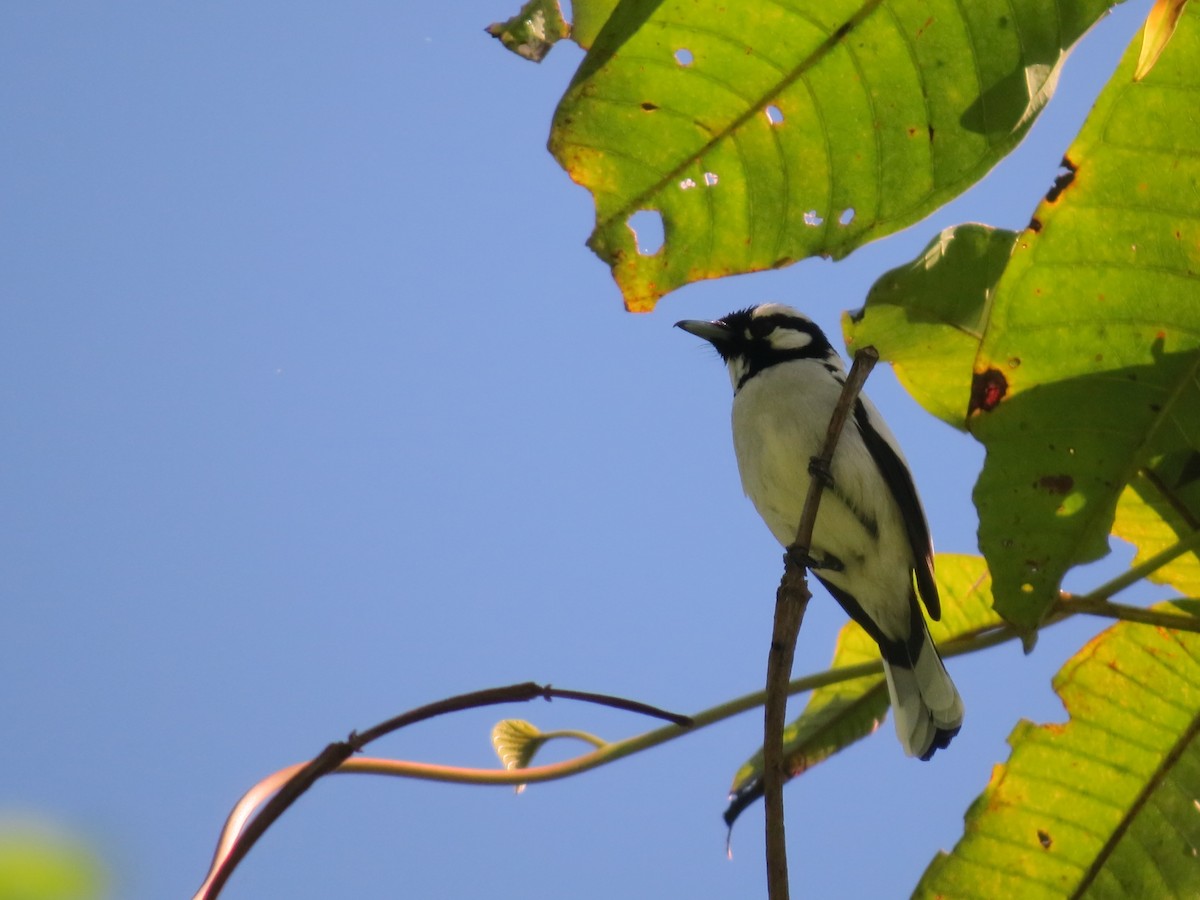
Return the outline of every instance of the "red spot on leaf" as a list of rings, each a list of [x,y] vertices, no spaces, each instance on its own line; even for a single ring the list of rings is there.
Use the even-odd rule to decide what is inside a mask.
[[[973,377],[969,404],[968,409],[968,414],[990,411],[997,406],[1007,393],[1008,387],[1007,379],[1002,372],[994,368],[989,368],[983,372],[975,373]]]

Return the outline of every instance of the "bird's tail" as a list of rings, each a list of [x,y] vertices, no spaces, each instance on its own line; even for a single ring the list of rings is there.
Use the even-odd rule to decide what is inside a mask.
[[[961,727],[964,711],[962,700],[950,677],[922,620],[920,624],[923,640],[915,653],[889,654],[892,658],[884,660],[884,667],[897,733],[907,755],[929,760],[937,749],[945,749]]]

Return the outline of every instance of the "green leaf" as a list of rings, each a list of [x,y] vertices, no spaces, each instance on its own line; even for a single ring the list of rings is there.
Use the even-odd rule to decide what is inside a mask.
[[[1194,297],[1200,266],[1200,136],[1191,117],[1200,102],[1200,28],[1195,14],[1187,14],[1154,72],[1141,83],[1130,80],[1136,49],[1131,47],[1064,160],[1064,170],[1024,231],[1015,237],[1009,262],[997,279],[995,269],[1009,234],[969,225],[944,232],[933,246],[933,267],[921,272],[921,262],[883,277],[873,290],[864,316],[848,325],[848,340],[875,343],[888,358],[892,350],[906,384],[927,408],[952,423],[967,397],[966,427],[988,448],[986,462],[973,494],[980,516],[979,541],[993,575],[997,609],[1008,621],[1032,631],[1052,608],[1067,570],[1105,555],[1117,501],[1126,484],[1158,460],[1200,449],[1200,306]],[[957,286],[961,292],[935,299],[933,292]],[[968,376],[964,363],[977,341]],[[972,279],[970,260],[980,261]],[[940,362],[924,366],[921,356]]]
[[[1113,532],[1138,547],[1135,565],[1144,561],[1200,529],[1200,454],[1191,451],[1167,455],[1139,473],[1122,494],[1118,502]],[[1200,597],[1200,557],[1194,552],[1183,555],[1160,569],[1149,577],[1155,582],[1170,585],[1186,596]]]
[[[554,739],[568,738],[585,742],[596,748],[606,747],[606,742],[592,734],[576,730],[561,730],[542,732],[535,726],[527,721],[516,719],[506,719],[496,724],[492,731],[493,746],[506,769],[510,771],[527,768],[538,751],[547,743]],[[524,784],[516,786],[516,792],[520,793],[526,788]]]
[[[925,409],[954,427],[966,430],[971,387],[971,374],[989,316],[991,294],[1010,257],[1018,234],[973,223],[948,228],[939,234],[913,262],[887,272],[877,280],[869,292],[864,310],[842,316],[845,339],[851,354],[856,346],[874,345],[883,358],[891,362],[899,380]]]
[[[1058,674],[1053,682],[1071,717],[1065,725],[1020,723],[1008,739],[1013,751],[1007,764],[995,768],[989,785],[967,812],[964,835],[952,852],[934,859],[914,893],[916,897],[992,898],[1133,897],[1194,897],[1200,894],[1200,813],[1196,801],[1200,790],[1200,636],[1122,622],[1087,644]]]
[[[572,3],[573,19],[571,30],[571,38],[583,49],[589,49],[618,4],[619,0],[576,0]]]
[[[980,545],[993,571],[998,612],[1020,626],[1034,627],[1052,606],[1064,574],[1071,566],[1104,556],[1119,494],[1141,468],[1165,454],[1200,448],[1200,309],[1195,297],[1200,260],[1200,136],[1191,117],[1200,101],[1200,21],[1189,13],[1152,74],[1138,84],[1130,81],[1137,46],[1131,47],[1067,155],[1068,171],[1038,208],[1030,228],[1023,232],[994,294],[991,314],[976,363],[970,429],[988,448],[987,459],[974,493],[980,516]]]
[[[493,728],[491,737],[493,746],[504,767],[510,771],[528,767],[538,750],[545,744],[549,737],[528,721],[516,719],[506,719],[497,723]],[[526,786],[522,784],[515,787],[516,792],[521,793]]]
[[[629,309],[648,310],[665,293],[696,280],[783,266],[815,254],[840,258],[862,244],[912,224],[970,186],[1018,143],[1053,92],[1060,67],[1073,43],[1112,4],[1107,0],[1074,0],[1022,5],[1017,16],[1010,0],[826,0],[781,4],[730,4],[720,0],[623,0],[605,21],[556,113],[548,146],[570,176],[593,192],[597,223],[588,244],[611,266]],[[655,254],[640,254],[627,220],[640,210],[654,210],[664,219],[665,243]]]
[[[104,891],[104,877],[100,864],[89,850],[64,838],[37,832],[7,830],[0,832],[0,898],[7,900],[89,900],[101,897]]]
[[[485,29],[490,34],[500,40],[505,48],[530,61],[541,62],[556,42],[568,36],[570,30],[562,15],[558,0],[529,0],[514,17],[503,23],[494,23]]]
[[[803,713],[784,732],[784,753],[789,780],[874,732],[885,717],[889,702],[884,676],[880,673],[831,684],[814,690]],[[936,558],[936,578],[943,601],[943,620],[929,623],[931,634],[939,644],[966,637],[1002,624],[992,610],[989,577],[982,557],[940,553]],[[761,749],[736,772],[731,790],[731,801],[723,817],[730,828],[742,810],[762,796],[762,753]],[[879,660],[878,646],[856,623],[850,622],[840,631],[830,669],[836,669]]]

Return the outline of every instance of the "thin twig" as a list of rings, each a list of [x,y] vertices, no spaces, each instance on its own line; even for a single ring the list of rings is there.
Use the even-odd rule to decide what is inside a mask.
[[[772,900],[789,900],[789,889],[783,801],[783,785],[787,779],[783,747],[788,687],[799,629],[810,597],[805,568],[799,561],[809,556],[815,522],[825,484],[824,478],[814,475],[811,480],[794,542],[784,554],[784,571],[777,593],[773,634],[768,658],[764,723],[763,771],[768,897]],[[879,355],[872,346],[858,351],[830,421],[822,451],[813,468],[815,472],[829,473],[834,452],[846,421]]]
[[[666,743],[681,736],[724,721],[763,705],[767,691],[759,690],[703,710],[690,719],[691,726],[685,731],[675,724],[605,744],[596,750],[559,762],[515,770],[487,769],[439,765],[402,760],[351,756],[336,769],[337,773],[379,775],[464,784],[510,786],[522,783],[544,783],[572,777]],[[278,791],[310,763],[301,763],[284,768],[262,780],[242,797],[227,818],[209,876],[195,898],[215,897],[210,888],[217,866],[240,836],[241,827],[250,820],[255,809]],[[961,635],[940,645],[939,652],[944,659],[988,649],[1019,638],[1021,634],[1010,625],[996,625]],[[788,693],[792,695],[882,672],[882,663],[877,660],[830,669],[800,677],[788,683]],[[1052,613],[1043,624],[1043,630],[1070,618],[1078,611],[1067,602]]]
[[[1161,551],[1088,593],[1085,597],[1090,600],[1107,600],[1116,594],[1143,579],[1175,559],[1189,552],[1200,550],[1200,530],[1197,530]]]
[[[1062,594],[1053,609],[1067,615],[1082,614],[1196,633],[1200,633],[1200,617],[1194,616],[1184,613],[1170,613],[1148,608],[1116,603],[1106,600]]]
[[[223,841],[219,844],[207,878],[195,895],[195,900],[215,900],[232,872],[266,830],[320,778],[335,771],[370,742],[406,726],[452,712],[512,702],[526,702],[540,697],[549,700],[554,698],[571,699],[638,712],[670,721],[676,726],[687,727],[692,724],[689,718],[634,701],[608,695],[571,691],[526,682],[508,686],[471,692],[432,703],[392,718],[361,733],[352,732],[347,740],[332,743],[308,763],[290,768],[278,789],[228,846]]]
[[[207,878],[195,896],[196,900],[214,900],[238,863],[266,829],[317,779],[331,772],[377,774],[461,783],[508,785],[558,780],[595,768],[678,738],[684,730],[695,731],[772,701],[768,690],[751,693],[687,717],[609,695],[563,690],[530,682],[461,695],[421,707],[329,746],[314,760],[288,767],[261,781],[236,804],[226,823]],[[368,743],[401,727],[451,712],[508,702],[528,701],[538,697],[575,699],[646,714],[673,723],[669,726],[604,745],[590,753],[558,763],[512,771],[444,766],[352,756]],[[1129,583],[1124,575],[1081,597],[1064,594],[1042,628],[1083,613],[1189,631],[1200,631],[1200,625],[1192,617],[1107,602],[1106,598]],[[974,652],[1015,639],[1019,634],[1006,624],[962,636],[939,646],[943,658]],[[784,684],[790,695],[882,671],[879,660],[812,674]],[[1142,576],[1196,546],[1197,535],[1191,535],[1134,569]],[[785,576],[799,572],[803,601],[785,604],[799,608],[798,627],[808,595],[803,570],[792,558],[793,553],[811,540],[811,526],[807,538],[801,530],[785,561]],[[764,793],[770,772],[786,776],[782,761],[782,727],[774,746],[781,759],[773,770],[767,766],[771,743],[764,742]],[[867,373],[857,379],[858,357],[846,385],[857,394]],[[785,680],[790,671],[795,641],[783,646]],[[782,856],[783,895],[770,894],[772,900],[787,896],[786,855]],[[778,807],[782,839],[782,785],[780,781]],[[264,798],[269,798],[257,816],[251,816]],[[843,423],[850,405],[841,415]]]

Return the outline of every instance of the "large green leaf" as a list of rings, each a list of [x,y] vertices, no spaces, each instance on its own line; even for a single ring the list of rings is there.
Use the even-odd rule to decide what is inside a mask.
[[[853,743],[873,733],[885,716],[890,702],[882,673],[828,685],[814,690],[801,716],[787,727],[784,734],[784,752],[789,778],[799,775]],[[943,603],[942,621],[929,623],[932,636],[939,644],[973,635],[1002,624],[992,609],[990,582],[982,557],[940,553],[936,558],[936,578]],[[761,748],[735,775],[725,819],[730,827],[744,808],[762,796],[762,753]],[[830,669],[838,669],[880,659],[877,645],[855,622],[849,622],[840,632]]]
[[[843,329],[848,347],[873,345],[893,366],[898,379],[927,410],[958,429],[966,430],[972,383],[971,375],[990,314],[990,300],[994,288],[1009,261],[1018,233],[971,223],[944,229],[913,262],[887,272],[871,287],[863,311],[843,314]]]
[[[996,288],[990,318],[975,366],[976,400],[969,428],[988,448],[988,457],[974,494],[980,514],[980,543],[994,576],[998,611],[1016,623],[1032,627],[1050,609],[1067,568],[1104,555],[1119,493],[1144,465],[1163,454],[1200,448],[1200,307],[1196,295],[1200,261],[1200,133],[1193,116],[1200,102],[1200,19],[1193,10],[1185,15],[1170,46],[1143,82],[1131,82],[1139,46],[1136,39],[1067,155],[1074,175],[1040,205]]]
[[[964,835],[951,853],[934,859],[918,886],[915,897],[964,898],[1165,897],[1200,897],[1200,740],[1200,636],[1122,622],[1090,642],[1058,674],[1053,682],[1071,717],[1065,725],[1020,723],[1009,738],[1013,751],[1007,764],[996,767],[988,787],[967,812]]]
[[[849,325],[848,339],[897,350],[896,363],[918,399],[948,421],[962,420],[989,452],[974,494],[980,517],[979,542],[992,570],[998,612],[1021,627],[1034,628],[1051,608],[1066,570],[1104,555],[1117,501],[1125,485],[1159,460],[1200,450],[1200,305],[1195,296],[1200,263],[1200,132],[1193,119],[1200,102],[1200,25],[1195,11],[1186,15],[1154,70],[1139,84],[1130,80],[1139,42],[1131,48],[1066,157],[1064,173],[1014,242],[1011,257],[998,278],[994,259],[1011,233],[995,232],[984,242],[977,225],[944,232],[935,266],[925,273],[916,266],[887,275],[874,290],[864,318]],[[922,354],[943,361],[937,368],[921,364]],[[974,268],[958,264],[973,258],[985,262]],[[957,284],[950,296],[931,294]],[[937,283],[940,268],[954,275]]]
[[[1021,139],[1053,91],[1060,66],[1073,43],[1112,4],[1111,0],[1009,1],[1005,0],[811,0],[782,4],[729,4],[721,0],[622,0],[600,30],[555,115],[549,147],[571,177],[594,193],[597,223],[589,244],[611,266],[629,309],[648,310],[661,295],[691,281],[781,266],[815,254],[841,257],[865,242],[889,234],[921,218],[975,182]],[[654,210],[662,216],[666,243],[653,254],[640,254],[628,220],[639,210]]]

